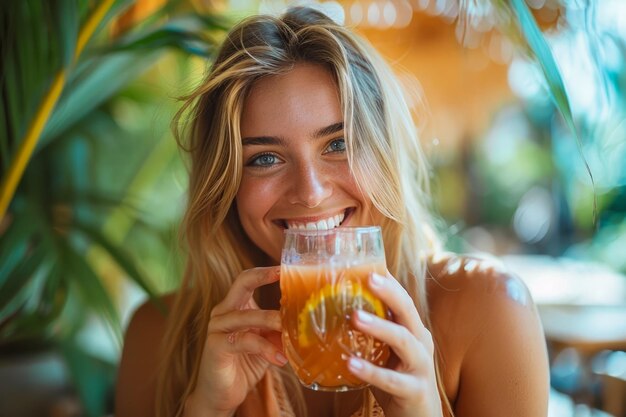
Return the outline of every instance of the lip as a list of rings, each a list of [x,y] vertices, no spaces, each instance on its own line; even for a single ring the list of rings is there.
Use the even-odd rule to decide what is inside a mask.
[[[343,212],[344,217],[339,227],[345,226],[354,213],[357,207],[349,207],[342,210],[325,212],[327,213],[312,216],[284,218],[271,221],[278,226],[283,229],[287,229],[287,221],[298,223],[315,223],[321,220],[327,219]]]

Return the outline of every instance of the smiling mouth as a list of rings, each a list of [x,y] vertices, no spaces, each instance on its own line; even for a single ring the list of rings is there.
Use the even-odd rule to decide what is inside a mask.
[[[316,230],[328,230],[339,227],[345,223],[351,216],[356,209],[352,207],[346,209],[342,212],[330,217],[320,219],[313,221],[305,221],[291,220],[283,219],[274,222],[284,229]]]

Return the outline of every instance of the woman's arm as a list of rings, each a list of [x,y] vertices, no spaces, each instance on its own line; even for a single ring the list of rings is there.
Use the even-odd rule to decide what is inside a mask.
[[[370,287],[393,312],[395,323],[381,319],[369,314],[355,314],[354,322],[358,329],[390,345],[399,361],[390,368],[381,368],[353,357],[349,362],[360,364],[357,368],[351,367],[352,372],[374,387],[373,392],[387,416],[417,416],[440,417],[449,413],[439,407],[437,383],[435,378],[434,339],[442,359],[441,366],[443,381],[456,417],[539,417],[547,415],[549,384],[547,353],[540,321],[530,295],[522,282],[490,262],[472,258],[448,256],[429,270],[431,279],[428,289],[433,334],[425,328],[408,294],[393,277],[389,276],[378,284],[371,280]]]
[[[518,278],[499,271],[488,276],[475,277],[476,281],[470,290],[475,310],[483,318],[482,322],[475,322],[474,336],[468,345],[461,364],[459,389],[454,408],[456,417],[469,417],[473,416],[492,417],[506,416],[513,417],[538,417],[547,415],[549,388],[549,368],[545,341],[539,318],[532,300],[524,284]]]
[[[126,332],[121,360],[119,368],[115,396],[115,417],[153,417],[155,413],[155,404],[156,381],[158,368],[160,347],[164,335],[166,316],[150,302],[146,302],[134,313]]]
[[[223,416],[233,415],[249,393],[263,377],[270,365],[283,366],[285,362],[280,339],[281,325],[279,311],[259,309],[253,299],[254,292],[258,287],[279,281],[279,267],[251,268],[242,272],[235,280],[224,299],[212,309],[194,391],[185,399],[185,415],[189,417],[198,415]],[[157,375],[162,360],[159,356],[165,328],[165,318],[152,304],[144,304],[135,314],[127,330],[116,390],[115,417],[138,417],[155,415],[155,399]]]

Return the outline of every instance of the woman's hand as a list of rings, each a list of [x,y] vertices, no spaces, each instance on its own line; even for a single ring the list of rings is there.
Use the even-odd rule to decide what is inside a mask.
[[[424,326],[411,298],[403,287],[389,274],[385,277],[373,273],[370,279],[370,288],[392,311],[396,322],[389,321],[360,310],[354,313],[353,321],[357,329],[372,336],[389,345],[395,354],[397,361],[390,361],[389,368],[378,367],[360,358],[352,357],[349,361],[349,368],[357,377],[377,388],[372,391],[387,417],[406,417],[410,416],[431,417],[442,417],[441,404],[436,382],[434,358],[434,344],[431,334]],[[389,395],[384,395],[381,391]]]
[[[238,276],[223,301],[214,307],[211,314],[196,387],[186,403],[186,413],[193,416],[196,409],[203,412],[198,414],[215,416],[232,415],[239,406],[264,375],[270,364],[282,366],[287,362],[283,354],[281,339],[281,323],[279,311],[270,310],[260,310],[252,298],[255,288],[275,282],[279,279],[279,267],[257,268],[244,271]]]

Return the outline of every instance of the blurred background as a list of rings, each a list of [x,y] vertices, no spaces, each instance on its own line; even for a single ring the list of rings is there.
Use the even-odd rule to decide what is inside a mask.
[[[178,287],[184,260],[177,241],[178,224],[185,204],[186,167],[168,126],[182,96],[199,82],[225,32],[239,19],[257,12],[278,13],[293,2],[246,0],[49,0],[2,2],[0,16],[1,47],[0,176],[0,416],[102,416],[112,414],[114,385],[124,327],[137,304]],[[433,209],[447,247],[457,252],[494,254],[525,280],[538,305],[550,353],[552,385],[550,416],[626,416],[626,2],[620,0],[342,0],[311,3],[367,38],[391,64],[406,89],[432,170]]]

